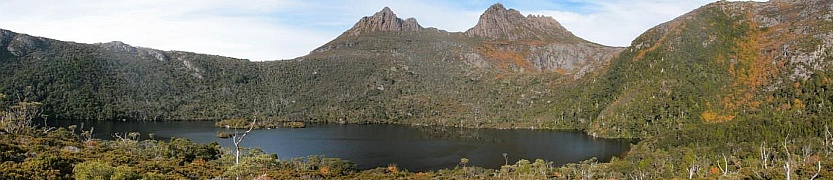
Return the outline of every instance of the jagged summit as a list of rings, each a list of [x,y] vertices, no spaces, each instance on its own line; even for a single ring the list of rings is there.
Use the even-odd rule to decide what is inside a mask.
[[[568,41],[582,40],[567,30],[558,22],[553,18],[548,16],[534,15],[524,16],[518,11],[514,9],[506,9],[502,4],[498,3],[493,5],[489,8],[481,15],[477,25],[465,32],[466,35],[484,37],[496,39],[504,39],[512,41],[525,39],[532,40],[549,40]]]
[[[417,31],[423,28],[418,24],[416,19],[412,18],[408,18],[404,20],[397,17],[395,13],[388,7],[384,7],[382,10],[376,13],[372,16],[367,16],[362,18],[350,29],[344,33],[344,35],[351,36],[355,36],[363,33],[381,31]]]

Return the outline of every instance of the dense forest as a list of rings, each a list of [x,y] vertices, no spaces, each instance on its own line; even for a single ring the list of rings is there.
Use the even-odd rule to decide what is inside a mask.
[[[268,177],[277,179],[290,178],[398,178],[413,179],[458,178],[535,179],[546,178],[577,179],[669,179],[673,178],[730,179],[823,179],[833,177],[833,134],[830,129],[833,124],[833,93],[826,90],[833,85],[833,2],[820,0],[774,2],[714,2],[644,32],[627,48],[605,47],[573,37],[543,37],[536,39],[489,37],[424,28],[407,31],[383,31],[346,33],[305,56],[290,60],[259,62],[186,52],[153,50],[120,43],[83,44],[59,41],[0,30],[0,62],[0,91],[4,94],[2,127],[2,175],[6,180],[27,177],[69,177],[156,178]],[[581,130],[598,137],[641,138],[626,156],[603,164],[593,160],[557,167],[543,160],[522,160],[499,169],[470,168],[462,158],[458,168],[428,172],[409,172],[392,166],[359,171],[348,161],[315,157],[287,160],[249,149],[240,164],[234,164],[231,151],[212,144],[196,144],[180,139],[165,141],[135,139],[127,135],[111,142],[85,138],[85,129],[76,127],[31,127],[29,118],[125,120],[215,120],[256,117],[277,121],[376,123],[455,126],[477,128],[520,128]],[[554,53],[585,52],[577,63],[553,68],[545,66],[552,49],[563,49]],[[501,11],[502,5],[486,11]]]

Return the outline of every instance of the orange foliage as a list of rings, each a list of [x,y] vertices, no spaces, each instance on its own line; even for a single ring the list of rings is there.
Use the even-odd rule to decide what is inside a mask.
[[[817,162],[822,160],[822,156],[821,158],[818,154],[815,154],[810,157],[810,161],[808,162]]]
[[[702,119],[707,122],[712,122],[716,120],[717,118],[717,114],[713,112],[709,111],[704,111],[701,115],[701,119]]]
[[[398,169],[397,165],[395,164],[389,164],[387,168],[388,172],[393,173],[395,174],[399,172]]]
[[[319,170],[320,173],[323,174],[329,174],[330,170],[329,172],[329,167],[327,166],[322,166]]]
[[[717,123],[729,121],[734,119],[736,116],[729,114],[722,114],[719,112],[713,109],[710,103],[706,104],[708,110],[707,110],[702,113],[701,112],[700,118],[707,123]]]
[[[709,168],[709,174],[713,175],[720,174],[721,172],[719,168],[713,166]]]
[[[779,72],[779,63],[773,63],[778,51],[772,51],[778,48],[783,39],[790,37],[776,38],[772,38],[775,31],[772,30],[764,31],[758,28],[758,24],[753,21],[745,21],[734,24],[736,28],[741,27],[742,23],[746,23],[746,35],[742,37],[738,37],[734,39],[733,54],[728,57],[734,60],[729,65],[728,71],[734,80],[728,89],[732,89],[722,99],[723,106],[727,112],[735,111],[739,108],[743,108],[749,110],[758,110],[762,103],[760,99],[755,95],[759,93],[760,89],[770,83],[770,78]],[[766,102],[773,102],[773,97],[767,97]],[[752,13],[747,13],[748,18],[752,18]],[[793,86],[799,86],[797,83]]]
[[[203,166],[207,163],[206,162],[204,159],[200,158],[197,159],[192,162],[192,164],[199,166]]]
[[[99,145],[101,143],[97,140],[88,140],[90,141],[85,141],[83,144],[87,147],[94,147]]]
[[[562,68],[557,68],[555,72],[562,75],[567,73],[567,70]]]
[[[559,178],[563,176],[561,173],[557,172],[552,172],[552,175],[550,176],[554,177],[558,177]]]
[[[734,119],[737,116],[731,115],[720,115],[715,112],[714,112],[710,110],[706,110],[708,111],[704,111],[701,115],[701,119],[708,123],[717,123],[729,121]]]
[[[806,107],[805,103],[799,99],[795,98],[794,97],[792,108],[792,110],[804,110]]]
[[[525,71],[537,71],[538,69],[533,66],[530,62],[526,60],[523,53],[514,51],[497,48],[494,46],[511,46],[512,44],[503,43],[499,42],[491,42],[483,45],[477,48],[483,56],[492,61],[492,65],[493,64],[500,69],[504,70],[509,71],[513,65],[518,68],[522,68]]]

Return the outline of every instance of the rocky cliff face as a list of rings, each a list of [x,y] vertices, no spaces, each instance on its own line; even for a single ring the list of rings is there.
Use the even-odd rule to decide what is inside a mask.
[[[619,53],[623,49],[619,48],[605,47],[592,44],[554,44],[549,45],[529,48],[530,54],[526,59],[532,62],[533,66],[545,71],[563,71],[572,75],[575,80],[594,70],[600,65],[614,58],[615,54]]]
[[[574,35],[552,17],[535,15],[523,16],[519,11],[512,9],[507,9],[499,3],[492,6],[481,15],[478,24],[464,33],[471,38],[484,38],[487,42],[477,48],[480,54],[493,64],[494,66],[517,72],[538,71],[551,71],[574,75],[574,78],[578,78],[613,58],[623,48],[608,47],[589,42]],[[477,62],[471,58],[481,58],[477,56],[465,56],[472,62]]]
[[[395,13],[388,7],[384,7],[382,10],[376,13],[372,16],[363,17],[349,30],[344,35],[351,36],[356,36],[363,33],[381,31],[417,31],[423,29],[414,18],[408,18],[404,20],[397,17]]]
[[[465,35],[513,41],[520,40],[538,40],[549,41],[553,40],[570,41],[575,41],[580,40],[562,26],[556,20],[551,17],[545,16],[530,15],[525,17],[518,11],[514,9],[506,9],[503,5],[498,3],[492,6],[481,15],[477,25],[465,32]]]
[[[557,72],[570,75],[578,78],[614,57],[623,48],[609,47],[589,42],[574,35],[552,17],[535,15],[523,16],[519,11],[512,9],[506,9],[502,4],[495,4],[483,13],[477,25],[464,33],[449,33],[440,30],[424,29],[412,18],[405,20],[400,19],[387,7],[371,16],[361,18],[357,23],[338,38],[312,51],[312,53],[322,53],[338,49],[361,46],[365,43],[371,43],[368,39],[378,38],[373,36],[387,36],[379,34],[366,34],[371,32],[414,32],[424,30],[428,33],[435,34],[449,43],[460,47],[454,49],[460,49],[458,57],[471,66],[481,68],[496,68],[503,72],[521,73],[530,72]],[[405,42],[384,42],[394,44],[411,43],[406,40]],[[380,44],[379,40],[374,39],[372,43]],[[412,36],[403,34],[398,33],[399,36]],[[420,39],[423,37],[414,37],[409,39]],[[446,47],[439,44],[431,46]],[[443,49],[439,51],[449,51],[449,49]],[[410,59],[420,59],[418,56]]]

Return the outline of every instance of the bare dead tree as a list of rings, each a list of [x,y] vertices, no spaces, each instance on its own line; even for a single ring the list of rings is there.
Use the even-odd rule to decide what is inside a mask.
[[[821,166],[820,161],[817,161],[817,171],[810,179],[810,180],[814,180],[815,179],[819,176],[821,168]]]
[[[802,149],[801,149],[803,153],[802,160],[803,163],[807,163],[811,158],[813,154],[813,152],[811,144],[809,144],[807,145],[802,147]]]
[[[792,162],[791,155],[789,152],[787,145],[788,141],[788,137],[785,137],[784,143],[783,145],[786,155],[787,158],[784,167],[786,176],[786,180],[791,180],[791,173],[792,175],[791,164]]]
[[[692,179],[694,174],[696,174],[699,169],[699,166],[697,165],[693,165],[688,168],[688,178],[691,179]]]
[[[833,138],[830,137],[833,137],[833,133],[832,133],[827,125],[825,125],[825,136],[824,147],[826,155],[829,155],[832,150],[833,152]]]
[[[727,157],[726,158],[725,154],[722,154],[723,159],[724,161],[724,165],[726,166],[721,166],[721,164],[719,160],[717,161],[717,165],[718,167],[721,171],[723,175],[728,175],[729,171],[729,165]]]
[[[94,131],[94,127],[90,127],[90,130],[88,131],[84,131],[83,128],[83,123],[82,126],[81,131],[82,131],[80,135],[81,141],[85,143],[88,142],[92,141],[95,138],[93,137]]]
[[[694,160],[691,165],[687,168],[688,172],[688,178],[691,179],[692,179],[695,174],[699,171],[700,167],[700,166],[697,162],[697,157],[695,156]]]
[[[43,110],[41,109],[42,103],[36,102],[29,102],[21,101],[15,106],[10,107],[8,111],[0,114],[0,122],[3,126],[3,131],[16,134],[21,133],[27,129],[33,127],[34,119],[42,117]]]
[[[762,162],[762,168],[765,169],[763,170],[768,169],[768,163],[770,155],[770,152],[767,151],[766,143],[765,142],[761,144],[760,149],[760,154],[759,152]]]
[[[240,155],[240,149],[241,151],[240,145],[246,136],[252,131],[255,126],[257,120],[255,117],[249,126],[248,130],[243,133],[236,133],[231,136],[232,140],[235,147],[235,165],[239,165]]]
[[[508,165],[508,153],[505,152],[503,153],[502,154],[505,160],[505,165]]]

